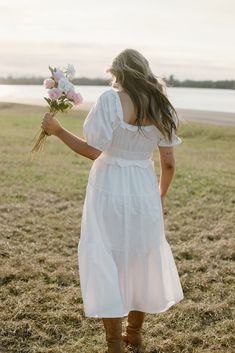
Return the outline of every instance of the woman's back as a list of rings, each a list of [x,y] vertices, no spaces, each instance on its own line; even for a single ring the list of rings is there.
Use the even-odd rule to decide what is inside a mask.
[[[135,107],[131,98],[124,90],[119,90],[121,91],[117,91],[121,103],[123,114],[123,120],[127,123],[134,125],[136,125],[137,117],[136,118],[137,114]],[[142,126],[143,125],[152,125],[150,120],[145,115]]]

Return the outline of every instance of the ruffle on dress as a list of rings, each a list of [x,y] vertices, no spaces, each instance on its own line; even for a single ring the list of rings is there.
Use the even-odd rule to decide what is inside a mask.
[[[114,127],[115,127],[119,124],[122,128],[127,129],[131,131],[136,132],[138,131],[138,126],[126,123],[124,120],[122,107],[120,99],[118,93],[114,90],[112,89],[115,95],[116,99],[116,107],[117,115],[119,119],[114,121],[113,126]],[[172,130],[172,142],[167,141],[160,131],[159,132],[155,125],[145,125],[147,126],[142,126],[142,129],[147,132],[151,132],[154,128],[156,130],[159,136],[159,141],[158,145],[161,146],[169,147],[177,145],[181,143],[182,143],[182,139],[175,134],[175,130]]]
[[[116,113],[119,119],[119,120],[116,119],[113,125],[115,127],[119,124],[122,128],[127,129],[131,131],[137,132],[138,130],[138,126],[131,124],[128,123],[124,121],[123,112],[121,102],[118,93],[113,89],[111,89],[115,96],[116,109]],[[148,132],[153,130],[155,126],[156,125],[145,125],[147,126],[142,126],[143,130]]]

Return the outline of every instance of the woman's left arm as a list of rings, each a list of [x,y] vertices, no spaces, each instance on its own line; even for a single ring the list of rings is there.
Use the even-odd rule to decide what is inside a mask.
[[[42,121],[41,127],[49,134],[54,135],[60,139],[62,141],[71,149],[75,152],[83,156],[92,160],[94,160],[103,152],[99,150],[87,144],[87,143],[84,139],[80,138],[67,130],[60,124],[58,120],[48,113],[46,113]]]

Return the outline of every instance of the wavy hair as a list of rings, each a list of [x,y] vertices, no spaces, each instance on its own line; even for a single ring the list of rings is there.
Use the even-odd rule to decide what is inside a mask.
[[[150,68],[148,60],[139,52],[133,49],[125,49],[114,58],[111,66],[107,67],[105,71],[113,76],[112,87],[117,88],[120,83],[124,90],[131,98],[136,111],[138,130],[140,130],[145,116],[155,125],[169,142],[172,142],[172,128],[176,131],[179,125],[179,119],[175,109],[167,97],[166,90],[166,83],[160,78],[153,74]]]

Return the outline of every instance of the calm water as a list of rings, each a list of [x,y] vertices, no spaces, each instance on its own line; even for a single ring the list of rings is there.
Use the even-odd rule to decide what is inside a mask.
[[[176,108],[203,110],[209,111],[230,112],[235,113],[235,90],[211,89],[189,88],[168,88],[168,97]],[[33,85],[0,85],[0,102],[16,102],[20,103],[46,105],[43,96],[46,96],[46,91],[43,86]],[[84,103],[94,102],[101,93],[110,88],[110,86],[77,86],[77,89],[80,91],[84,98]]]

